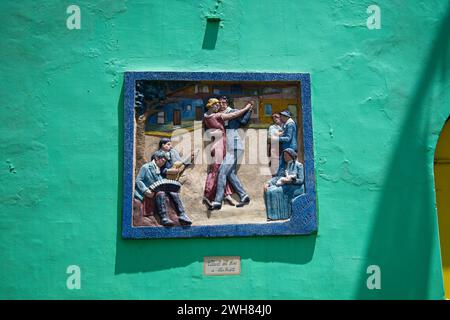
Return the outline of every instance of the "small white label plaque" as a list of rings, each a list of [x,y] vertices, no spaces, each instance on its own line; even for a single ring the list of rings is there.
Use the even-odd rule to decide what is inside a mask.
[[[204,257],[204,274],[208,276],[223,275],[239,275],[241,271],[241,262],[239,256],[212,256],[210,257]]]

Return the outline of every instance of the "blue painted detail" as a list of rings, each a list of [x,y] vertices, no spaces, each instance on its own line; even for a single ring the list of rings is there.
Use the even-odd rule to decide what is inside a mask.
[[[317,232],[318,226],[316,196],[316,186],[314,168],[312,115],[310,75],[305,73],[245,73],[223,72],[125,72],[124,115],[124,171],[123,184],[124,182],[122,229],[122,237],[126,239],[161,238],[219,237],[240,236],[288,235],[304,235]],[[198,81],[202,80],[219,81],[293,81],[301,83],[304,156],[305,182],[305,194],[298,196],[292,200],[292,215],[290,220],[282,223],[222,225],[210,226],[166,227],[132,227],[133,176],[134,172],[133,167],[134,158],[133,154],[134,142],[134,107],[135,85],[136,80],[177,80]],[[191,106],[195,117],[195,105]]]
[[[147,121],[147,123],[152,124],[157,124],[157,114],[153,114],[155,115],[150,116]]]
[[[199,106],[203,107],[204,103],[202,99],[183,99],[178,102],[173,102],[165,104],[159,111],[164,112],[165,119],[164,124],[173,123],[173,116],[174,110],[181,110],[181,121],[188,120],[195,120],[195,107]],[[152,124],[157,124],[158,115],[154,114],[148,118],[147,123]],[[190,110],[186,109],[189,105],[191,106]]]
[[[267,116],[271,116],[272,114],[272,104],[265,104],[264,107],[264,115]]]

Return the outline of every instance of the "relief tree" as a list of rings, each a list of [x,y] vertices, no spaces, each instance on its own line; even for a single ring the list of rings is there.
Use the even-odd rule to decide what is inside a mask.
[[[135,109],[135,149],[136,160],[135,175],[142,166],[150,160],[145,155],[145,138],[146,124],[148,119],[162,110],[165,104],[177,101],[178,100],[175,95],[193,85],[191,82],[179,81],[138,81],[136,84]]]

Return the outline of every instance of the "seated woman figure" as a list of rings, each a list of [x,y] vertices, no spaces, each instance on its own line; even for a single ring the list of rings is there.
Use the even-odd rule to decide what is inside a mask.
[[[288,148],[283,151],[283,156],[286,163],[286,170],[282,171],[279,175],[275,176],[264,185],[264,198],[268,220],[278,220],[289,219],[291,215],[291,202],[294,197],[304,193],[304,173],[303,166],[300,162],[296,161],[297,155],[293,149]]]

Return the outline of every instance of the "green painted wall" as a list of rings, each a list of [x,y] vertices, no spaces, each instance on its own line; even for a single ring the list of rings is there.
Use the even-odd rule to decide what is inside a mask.
[[[450,112],[450,50],[449,46],[450,10],[448,1],[294,1],[290,0],[158,1],[28,1],[0,1],[0,77],[2,85],[0,91],[0,299],[152,298],[171,299],[212,298],[328,299],[417,298],[441,299],[443,294],[433,176],[433,154],[440,131]],[[128,70],[311,72],[314,135],[320,223],[318,236],[170,240],[123,241],[120,236],[121,212],[123,73]],[[202,260],[206,255],[238,255],[242,257],[242,276],[206,277],[202,276]],[[214,46],[210,37],[204,41],[206,26],[205,15],[216,7],[223,20]],[[380,265],[382,290],[369,291],[366,286],[366,267],[372,264]],[[81,30],[67,30],[66,9],[71,3],[81,7]],[[381,30],[369,30],[366,26],[367,6],[377,3],[381,9]],[[81,267],[81,290],[68,290],[66,269],[70,264]]]

